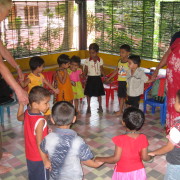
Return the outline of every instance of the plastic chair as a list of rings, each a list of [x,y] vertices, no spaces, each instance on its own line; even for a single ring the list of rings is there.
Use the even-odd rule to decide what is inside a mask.
[[[102,84],[104,85],[104,89],[106,94],[106,107],[110,106],[109,105],[109,99],[112,98],[110,99],[114,100],[114,91],[116,90],[117,92],[118,88],[118,80],[117,82],[118,75],[117,75],[113,78],[113,82],[112,82],[108,84],[104,84],[106,83]],[[110,77],[112,73],[111,73],[107,75],[106,74],[106,78]],[[104,81],[104,79],[102,80]]]
[[[0,106],[0,119],[1,125],[4,125],[4,110],[6,107],[7,111],[8,117],[10,117],[10,106],[12,106],[18,103],[18,102],[15,92],[13,95],[14,99],[13,97],[14,101],[13,102],[9,102],[8,104],[8,102],[1,105]]]
[[[52,85],[54,80],[55,71],[48,71],[46,72],[42,72],[42,73],[47,81]],[[51,91],[51,90],[48,86],[44,85],[45,88]]]
[[[152,86],[150,86],[144,93],[144,113],[146,113],[146,106],[148,105],[152,106],[152,111],[153,115],[155,113],[155,109],[156,107],[160,107],[160,121],[161,125],[164,125],[166,121],[166,108],[167,102],[167,98],[166,96],[163,102],[161,102],[157,101],[152,98],[148,98],[148,94],[149,92],[152,88]]]

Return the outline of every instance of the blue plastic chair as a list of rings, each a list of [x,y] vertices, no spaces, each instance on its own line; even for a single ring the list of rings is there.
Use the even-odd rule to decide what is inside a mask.
[[[1,125],[4,125],[4,110],[7,109],[7,113],[9,118],[10,116],[10,106],[12,106],[18,103],[18,102],[15,92],[13,96],[14,101],[13,102],[5,103],[1,105],[0,106],[0,119]]]
[[[152,111],[153,115],[155,113],[155,109],[156,107],[160,107],[160,119],[161,125],[164,125],[166,121],[166,113],[167,105],[166,107],[167,102],[167,98],[166,96],[163,102],[161,102],[157,101],[152,98],[148,98],[148,94],[149,92],[152,88],[152,86],[150,86],[146,91],[145,89],[144,96],[144,113],[146,113],[146,106],[148,105],[152,106]]]

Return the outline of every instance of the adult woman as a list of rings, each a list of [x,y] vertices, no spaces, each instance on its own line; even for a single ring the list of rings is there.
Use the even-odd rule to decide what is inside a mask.
[[[180,88],[180,31],[174,34],[171,40],[169,49],[167,51],[158,65],[152,77],[152,79],[153,81],[156,77],[158,73],[159,69],[166,65],[167,65],[167,110],[166,123],[167,133],[169,129],[173,124],[174,120],[178,115],[179,117],[179,113],[176,112],[174,108],[175,98],[177,92]]]
[[[4,63],[3,60],[3,58],[7,60],[8,63],[14,67],[17,71],[20,78],[23,78],[23,75],[21,70],[18,65],[15,61],[14,59],[5,47],[4,47],[2,42],[0,40],[0,73],[3,77],[6,82],[13,88],[16,94],[18,99],[21,103],[26,104],[28,103],[28,98],[27,94],[15,80],[11,73]],[[0,22],[5,19],[8,15],[11,8],[11,6],[12,0],[0,0]],[[0,174],[7,172],[11,170],[11,168],[4,166],[0,165]],[[0,133],[0,160],[2,156],[2,151],[1,134],[1,130]],[[9,153],[5,153],[3,157],[7,156],[8,154]]]
[[[20,86],[15,80],[11,73],[4,63],[2,57],[8,61],[8,63],[16,69],[20,78],[24,77],[23,76],[22,72],[18,65],[15,61],[14,59],[6,48],[7,47],[4,47],[2,42],[0,40],[0,72],[5,80],[14,90],[17,96],[19,101],[25,103],[23,104],[27,104],[28,102],[28,98],[27,94]],[[11,6],[12,0],[0,0],[0,21],[4,20],[8,15],[11,8]]]

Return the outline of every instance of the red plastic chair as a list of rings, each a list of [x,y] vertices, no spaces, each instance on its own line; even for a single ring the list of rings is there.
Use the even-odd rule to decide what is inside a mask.
[[[55,71],[48,71],[46,72],[42,72],[42,73],[47,81],[52,85],[54,80]],[[52,92],[52,91],[48,86],[44,85],[45,88]]]
[[[110,106],[109,105],[109,99],[112,98],[110,99],[114,100],[114,91],[117,91],[118,89],[118,80],[117,82],[118,75],[116,75],[113,79],[113,81],[111,83],[107,84],[104,83],[104,88],[106,95],[106,107]],[[107,75],[104,77],[106,78],[110,77],[112,73],[111,73]],[[104,82],[104,79],[103,80]]]

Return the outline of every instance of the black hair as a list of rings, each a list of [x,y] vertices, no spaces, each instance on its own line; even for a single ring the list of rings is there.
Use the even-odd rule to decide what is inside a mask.
[[[72,56],[71,58],[71,62],[75,62],[76,63],[80,66],[81,62],[81,60],[79,56]]]
[[[73,105],[69,102],[65,101],[60,101],[58,102],[57,102],[53,105],[52,110],[52,117],[56,125],[61,126],[66,125],[70,125],[72,122],[75,115],[75,109]]]
[[[33,87],[30,91],[29,96],[29,102],[30,106],[33,102],[39,103],[43,100],[44,100],[45,97],[50,97],[51,95],[49,91],[43,87],[41,86],[37,86]]]
[[[130,46],[126,44],[124,44],[120,46],[120,49],[123,49],[127,51],[128,52],[132,51],[131,50]]]
[[[44,60],[40,57],[39,56],[35,56],[31,58],[30,59],[29,64],[30,68],[32,71],[36,70],[36,69],[44,64]]]
[[[94,50],[95,52],[99,52],[99,45],[96,43],[91,43],[89,46],[89,50]]]
[[[178,103],[180,103],[180,89],[179,89],[176,94],[176,95],[178,99]]]
[[[70,62],[70,60],[69,56],[65,54],[62,54],[58,57],[57,62],[59,66],[63,64],[66,64]]]
[[[130,59],[133,63],[138,65],[138,67],[140,67],[141,61],[140,56],[136,55],[131,55],[127,58]]]
[[[134,107],[130,107],[126,109],[125,110],[123,114],[123,121],[128,129],[133,130],[137,130],[141,129],[142,126],[144,122],[145,118],[144,114],[141,110]]]

